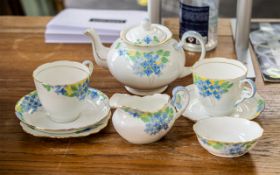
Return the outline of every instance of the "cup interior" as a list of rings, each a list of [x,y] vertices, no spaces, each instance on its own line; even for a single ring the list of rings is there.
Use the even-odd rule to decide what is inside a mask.
[[[212,59],[208,59],[197,62],[193,67],[193,73],[202,77],[204,77],[210,79],[217,79],[221,80],[228,79],[235,79],[246,75],[247,73],[247,68],[240,62],[236,60],[221,58],[210,58]]]
[[[39,66],[33,73],[33,75],[34,79],[40,82],[51,85],[62,85],[73,84],[83,80],[89,77],[90,73],[88,68],[84,65],[80,63],[71,61],[57,61],[55,62],[49,63]]]
[[[206,139],[215,141],[224,142],[236,143],[237,142],[245,142],[254,140],[262,136],[263,130],[256,122],[250,121],[246,119],[241,118],[225,117],[213,117],[211,118],[203,119],[197,122],[194,126],[194,131],[200,136]]]

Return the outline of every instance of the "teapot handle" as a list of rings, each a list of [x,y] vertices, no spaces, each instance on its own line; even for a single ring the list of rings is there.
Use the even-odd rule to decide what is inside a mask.
[[[171,105],[175,108],[177,112],[175,116],[176,118],[176,119],[182,115],[182,114],[186,109],[189,103],[190,97],[189,92],[186,87],[180,86],[176,86],[172,91],[172,96],[173,96],[171,100]]]
[[[177,45],[176,47],[177,49],[182,48],[185,43],[187,38],[192,37],[193,37],[197,40],[199,41],[201,48],[201,53],[200,57],[198,61],[200,61],[204,59],[206,54],[206,50],[204,41],[202,37],[198,32],[192,31],[188,31],[184,33],[180,41]],[[191,74],[192,72],[192,68],[190,67],[184,67],[182,72],[180,76],[180,78],[184,77]]]

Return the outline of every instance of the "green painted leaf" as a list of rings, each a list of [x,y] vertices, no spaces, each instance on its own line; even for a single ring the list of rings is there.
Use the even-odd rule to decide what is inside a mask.
[[[234,83],[229,84],[228,88],[230,88],[234,85],[233,84]]]
[[[159,55],[159,56],[163,54],[164,51],[161,49],[155,52]]]
[[[138,57],[136,56],[129,56],[129,59],[132,61],[136,60]]]
[[[158,37],[154,36],[153,38],[154,42],[159,43],[159,41]]]
[[[136,52],[135,56],[137,57],[141,57],[141,52],[137,51]]]
[[[43,84],[43,87],[48,91],[50,91],[52,87],[49,85]]]
[[[150,116],[145,116],[145,117],[141,115],[142,116],[140,116],[142,121],[145,122],[145,123],[150,121]]]
[[[121,45],[121,43],[119,41],[116,45],[115,49],[118,49]]]
[[[220,149],[223,148],[224,145],[221,143],[216,143],[211,146],[216,149]]]
[[[162,57],[161,59],[162,63],[167,63],[168,61],[169,60],[165,57]]]
[[[72,91],[77,91],[78,89],[78,85],[72,85],[71,87]]]
[[[169,51],[165,51],[163,55],[163,56],[167,57],[170,56],[170,52]]]

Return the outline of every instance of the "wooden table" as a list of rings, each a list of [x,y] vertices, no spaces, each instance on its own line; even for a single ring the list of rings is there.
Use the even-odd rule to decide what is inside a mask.
[[[248,154],[239,158],[230,159],[215,157],[210,154],[199,145],[192,129],[193,122],[182,117],[176,121],[175,125],[165,138],[155,143],[146,145],[137,145],[129,144],[118,135],[111,124],[99,133],[83,138],[55,140],[57,139],[37,138],[23,132],[14,113],[14,105],[20,97],[35,89],[32,77],[32,72],[38,65],[55,60],[66,59],[80,61],[87,59],[92,59],[91,48],[90,44],[44,44],[44,28],[51,17],[0,17],[0,174],[34,174],[112,174],[215,174],[280,174],[280,84],[264,84],[257,65],[255,64],[257,76],[256,80],[258,91],[266,100],[266,110],[255,120],[261,124],[265,131],[264,135],[255,148]],[[124,87],[112,77],[108,70],[96,66],[90,85],[101,90],[109,96],[116,92],[125,93]],[[232,36],[229,20],[221,19],[219,25],[219,44],[216,50],[208,53],[208,57],[217,56],[235,58]],[[192,77],[188,76],[171,84],[167,91],[169,94],[176,85],[188,85],[192,83]],[[178,38],[178,21],[174,19],[164,20]],[[187,64],[190,65],[196,61],[197,55],[187,52]]]

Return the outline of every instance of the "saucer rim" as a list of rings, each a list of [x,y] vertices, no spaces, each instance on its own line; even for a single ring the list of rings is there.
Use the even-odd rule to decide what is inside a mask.
[[[76,130],[81,130],[87,128],[88,128],[94,125],[94,124],[87,125],[79,128],[75,127],[64,129],[49,129],[38,127],[34,125],[32,125],[28,123],[23,120],[22,120],[20,116],[19,117],[15,108],[15,114],[16,116],[20,121],[21,122],[28,126],[28,127],[33,128],[39,131],[46,132],[69,132]],[[93,89],[94,90],[101,94],[104,99],[104,101],[107,101],[107,105],[105,104],[107,107],[107,111],[106,111],[104,116],[98,121],[95,124],[96,124],[100,122],[102,120],[107,117],[110,111],[109,99],[107,95],[101,91],[97,89],[90,87],[89,86],[88,91]],[[34,92],[37,92],[37,90],[34,90],[21,97],[16,103],[16,105],[26,96]],[[45,109],[44,108],[43,105],[41,108]]]
[[[258,96],[257,98],[263,100],[264,104],[263,103],[263,108],[258,112],[256,111],[254,115],[247,117],[249,118],[240,117],[236,117],[232,115],[226,115],[230,117],[241,118],[249,120],[253,120],[257,118],[264,110],[266,105],[266,103],[263,97],[257,92],[256,92],[255,96],[252,98],[256,98],[256,96]],[[182,115],[183,117],[188,119],[194,122],[196,122],[200,120],[195,120],[191,118],[185,114],[187,110],[187,108],[183,113]],[[191,84],[187,86],[184,86],[189,90],[195,90],[194,88],[195,84]],[[201,120],[206,119],[212,117],[208,115],[210,114],[208,114],[205,118],[199,119]],[[215,117],[214,115],[213,117]]]
[[[44,133],[51,134],[69,134],[77,132],[83,132],[85,130],[92,129],[96,128],[96,125],[100,125],[100,123],[104,123],[107,119],[107,118],[110,114],[111,113],[110,111],[107,115],[98,122],[94,124],[90,125],[86,127],[76,129],[64,131],[53,131],[39,130],[35,128],[33,129]],[[31,127],[27,125],[29,128],[33,128]]]
[[[29,134],[35,137],[42,138],[60,139],[74,138],[85,137],[86,137],[90,135],[95,134],[99,132],[107,126],[108,126],[110,118],[111,118],[111,113],[110,111],[108,115],[105,116],[107,117],[105,121],[99,126],[95,128],[92,128],[86,131],[79,133],[74,133],[76,132],[70,133],[64,133],[58,134],[52,133],[48,133],[40,130],[33,129],[29,127],[22,122],[20,122],[20,125],[22,129],[25,133]],[[32,132],[30,132],[23,128],[27,127]],[[35,132],[39,132],[37,133],[31,133],[35,130]]]

